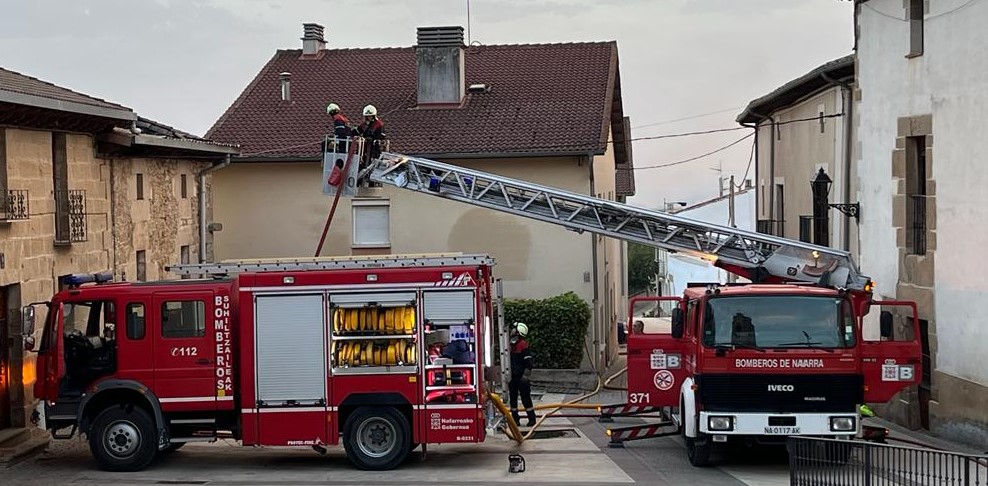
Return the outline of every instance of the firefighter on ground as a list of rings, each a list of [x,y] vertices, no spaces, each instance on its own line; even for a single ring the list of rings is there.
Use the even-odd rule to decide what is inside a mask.
[[[352,126],[347,116],[342,111],[339,105],[335,103],[331,103],[327,105],[326,112],[332,117],[334,134],[335,138],[340,141],[335,151],[338,152],[346,153],[348,149],[348,141],[352,133]]]
[[[369,162],[370,158],[379,158],[381,153],[381,141],[387,138],[384,132],[384,123],[377,115],[377,108],[373,105],[366,105],[363,110],[364,122],[359,125],[356,132],[361,136],[365,138],[365,163]]]
[[[509,385],[510,404],[512,417],[516,423],[520,423],[518,404],[519,393],[526,411],[528,420],[527,427],[535,426],[536,416],[531,394],[530,376],[534,361],[526,338],[529,331],[527,324],[517,322],[512,325],[510,337],[511,347],[510,357],[511,361],[511,378]]]

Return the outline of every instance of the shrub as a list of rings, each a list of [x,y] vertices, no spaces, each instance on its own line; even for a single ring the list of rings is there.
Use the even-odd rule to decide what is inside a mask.
[[[572,291],[561,295],[542,300],[528,299],[506,299],[505,304],[505,324],[509,326],[515,322],[525,322],[530,330],[528,338],[534,357],[535,368],[545,369],[572,369],[579,368],[584,354],[585,337],[591,317],[590,306]]]

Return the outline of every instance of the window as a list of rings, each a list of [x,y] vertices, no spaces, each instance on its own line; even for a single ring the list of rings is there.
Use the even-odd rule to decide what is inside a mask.
[[[745,296],[741,297],[715,297],[708,300],[704,311],[703,344],[708,347],[721,346],[776,348],[846,348],[855,346],[854,320],[849,303],[843,299],[830,297],[780,296]]]
[[[185,199],[188,198],[188,193],[187,174],[181,174],[180,179],[180,188],[181,198]]]
[[[107,325],[113,325],[115,321],[115,309],[112,301],[87,301],[85,302],[70,302],[63,305],[64,326],[63,331],[66,336],[75,335],[90,338],[101,337],[108,338]]]
[[[910,28],[910,51],[907,57],[917,57],[922,55],[924,50],[924,0],[909,0],[909,5],[908,12]]]
[[[129,303],[126,308],[126,337],[130,340],[139,340],[143,339],[146,333],[145,314],[145,308],[143,304],[139,303]]]
[[[55,238],[56,242],[62,243],[71,242],[71,227],[70,210],[71,206],[68,187],[68,168],[66,144],[66,137],[65,133],[54,132],[52,136],[52,156],[53,182],[55,194]]]
[[[390,205],[388,200],[376,199],[372,200],[353,200],[353,232],[352,243],[354,247],[387,247],[391,246],[390,237]]]
[[[137,276],[137,281],[147,281],[146,268],[146,254],[145,250],[140,250],[136,252]]]
[[[144,200],[144,183],[143,174],[137,172],[136,177],[136,200]]]
[[[162,338],[196,338],[205,336],[205,314],[204,301],[173,301],[163,303],[161,313]]]
[[[926,213],[926,193],[927,173],[926,136],[907,137],[906,150],[906,188],[907,194],[906,229],[907,251],[912,254],[919,255],[926,255],[926,233],[927,228]]]

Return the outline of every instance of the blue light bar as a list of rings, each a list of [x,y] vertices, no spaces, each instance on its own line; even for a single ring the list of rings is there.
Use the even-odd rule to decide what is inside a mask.
[[[93,283],[100,284],[110,282],[113,280],[113,275],[109,272],[103,272],[105,273],[91,274],[74,274],[63,276],[62,281],[63,284],[71,287],[76,287],[88,283]]]

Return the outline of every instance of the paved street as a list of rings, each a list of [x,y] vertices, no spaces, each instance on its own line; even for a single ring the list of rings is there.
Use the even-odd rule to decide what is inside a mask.
[[[483,445],[430,447],[426,459],[417,451],[409,462],[399,470],[383,473],[364,472],[353,469],[343,456],[342,449],[331,449],[326,457],[309,450],[258,450],[240,447],[231,441],[212,444],[191,444],[139,473],[109,473],[97,470],[85,444],[78,440],[58,442],[49,452],[6,469],[0,469],[0,485],[90,484],[209,484],[290,485],[327,484],[495,484],[520,481],[543,484],[583,484],[590,485],[625,484],[715,486],[754,485],[768,486],[789,484],[785,454],[766,454],[766,450],[754,451],[725,462],[718,468],[698,469],[688,465],[680,438],[664,438],[628,443],[625,449],[608,449],[604,426],[591,419],[553,419],[547,421],[543,429],[574,430],[573,437],[530,440],[519,447],[502,437],[491,438]],[[518,475],[507,473],[507,454],[518,450],[525,456],[527,471]],[[544,395],[543,402],[559,401],[562,395]],[[635,422],[625,418],[615,425]]]

